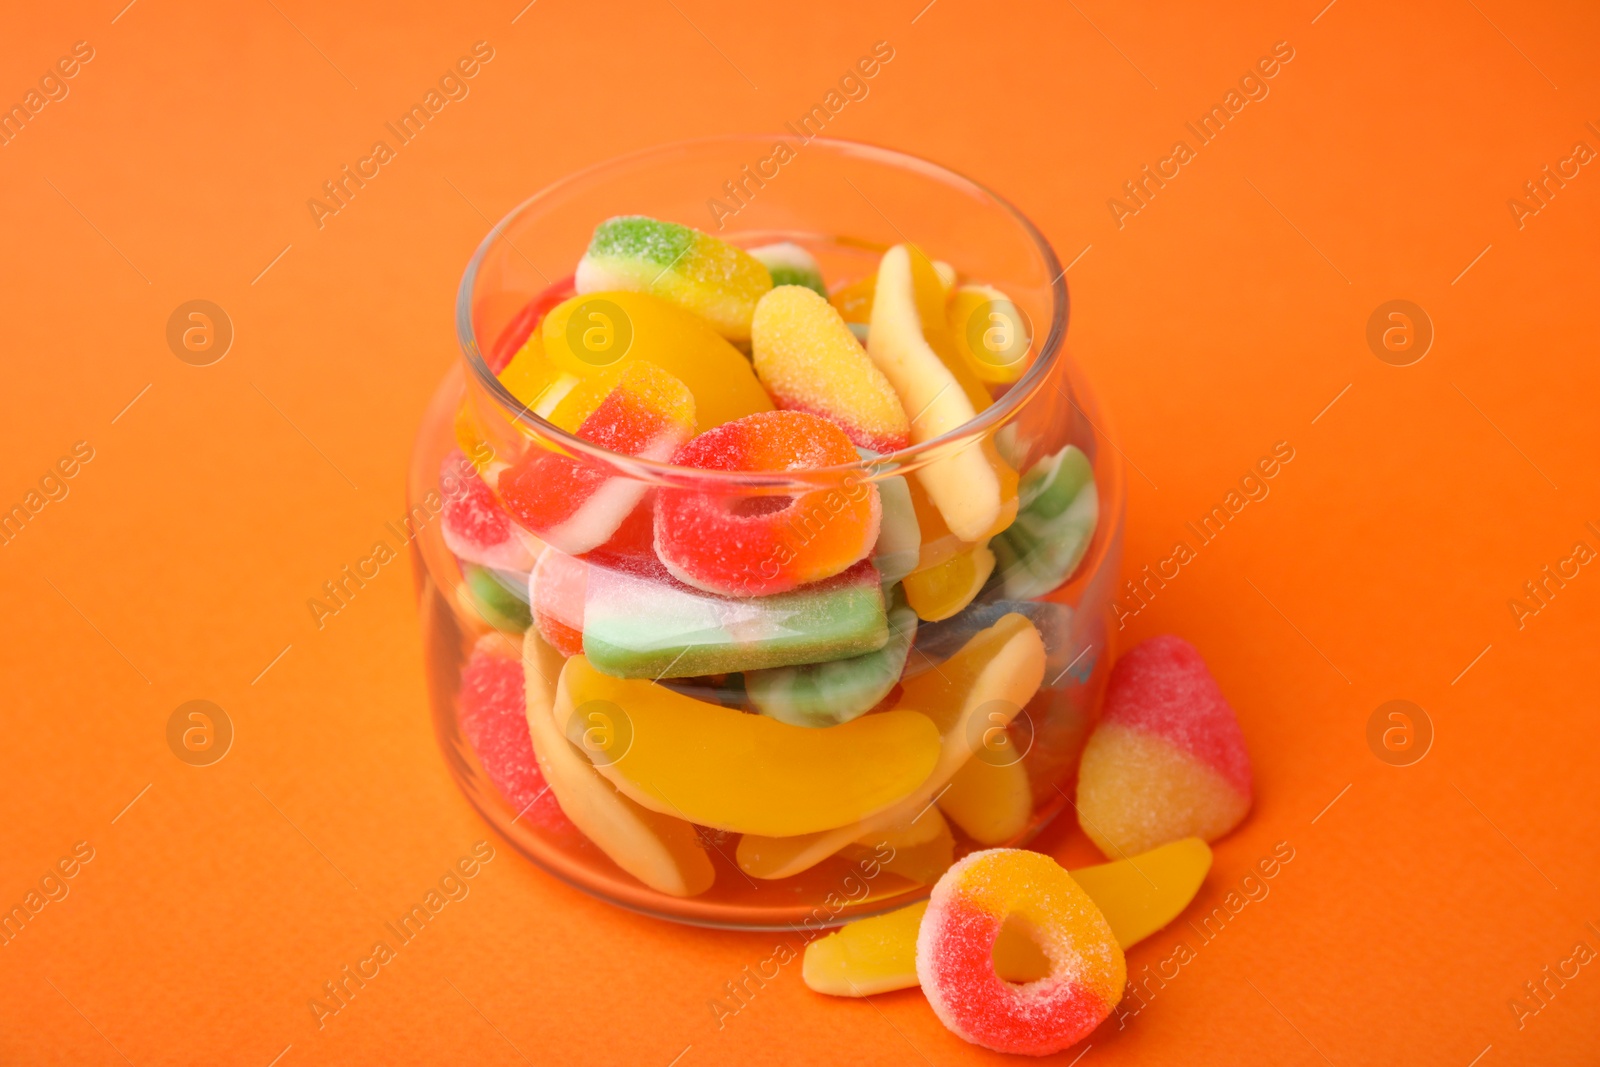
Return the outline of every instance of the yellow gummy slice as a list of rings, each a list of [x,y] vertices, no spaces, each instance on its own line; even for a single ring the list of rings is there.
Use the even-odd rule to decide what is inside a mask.
[[[1211,865],[1211,851],[1204,841],[1189,837],[1129,859],[1068,872],[1105,916],[1120,947],[1127,949],[1171,921],[1191,902]],[[802,970],[804,982],[815,991],[840,996],[863,996],[919,985],[915,963],[917,935],[928,903],[922,902],[886,914],[857,921],[806,946]],[[997,974],[1008,982],[1031,982],[1046,976],[1049,966],[1042,952],[1020,925],[1004,924],[993,952]]]
[[[852,825],[816,833],[794,836],[746,834],[737,845],[738,866],[753,877],[772,879],[788,877],[808,869],[852,842],[907,823],[929,804],[974,752],[970,735],[981,737],[982,730],[971,728],[979,716],[1003,726],[1034,696],[1043,680],[1045,649],[1037,629],[1023,615],[1012,613],[974,635],[957,653],[941,664],[903,682],[897,709],[919,709],[934,721],[941,737],[936,764],[921,785],[901,802],[879,814]],[[878,716],[870,715],[855,722],[868,721]]]
[[[1033,799],[1028,775],[1020,760],[1013,762],[992,762],[975,758],[968,761],[951,780],[949,788],[939,797],[938,804],[942,811],[971,838],[983,845],[999,845],[1012,839],[1024,830],[1032,813]],[[1017,755],[1009,739],[1002,739],[998,745],[989,749],[1009,759]],[[1003,731],[1003,727],[991,727],[987,729]]]
[[[498,376],[501,383],[520,401],[532,408],[557,376],[557,372],[545,356],[542,340],[539,332],[535,331],[501,371]]]
[[[946,301],[947,288],[935,264],[915,246],[907,245],[916,307],[924,338],[966,395],[975,413],[985,410],[992,402],[992,398],[983,383],[959,352],[951,326]]]
[[[870,859],[879,863],[883,870],[920,884],[932,884],[953,864],[955,841],[948,824],[938,808],[930,806],[912,818],[909,823],[865,836],[841,850],[839,855],[848,860]],[[887,860],[882,859],[886,849],[892,854]]]
[[[910,709],[877,713],[824,729],[805,728],[699,701],[647,680],[619,679],[599,673],[581,654],[566,661],[556,695],[556,716],[568,736],[585,747],[598,770],[627,796],[649,809],[732,832],[780,837],[806,834],[855,823],[903,800],[924,782],[940,757],[940,737],[930,718]]]
[[[870,322],[876,287],[876,275],[874,274],[846,285],[829,295],[829,301],[840,313],[846,323],[866,324]]]
[[[867,352],[893,386],[911,420],[911,441],[918,444],[960,429],[988,402],[987,392],[956,355],[950,342],[936,275],[927,259],[902,244],[886,252],[879,266]],[[951,530],[962,540],[975,542],[989,535],[1001,518],[1005,504],[1002,483],[991,457],[997,458],[989,441],[972,441],[957,450],[949,451],[914,472]]]
[[[872,274],[841,287],[829,296],[829,300],[840,312],[846,323],[870,324],[872,306],[876,288],[876,275]],[[930,262],[946,297],[957,282],[957,273],[952,266],[942,261],[934,260]]]
[[[1008,384],[1016,381],[1029,366],[1029,347],[1032,340],[1026,336],[1025,325],[1015,305],[1002,291],[988,286],[971,285],[958,288],[950,299],[947,310],[947,321],[956,352],[975,377],[986,383]]]
[[[583,834],[624,870],[657,891],[680,897],[699,895],[713,884],[714,870],[688,822],[645,809],[621,794],[558,732],[553,716],[556,681],[562,662],[560,655],[541,639],[536,629],[529,629],[523,641],[523,657],[529,730],[539,768],[562,810]]]
[[[700,316],[647,293],[614,291],[583,294],[565,301],[547,315],[541,327],[542,353],[552,375],[571,375],[580,379],[593,376],[608,368],[638,360],[651,361],[684,383],[694,396],[698,427],[702,431],[748,414],[772,410],[773,405],[752,370],[749,361]],[[515,358],[501,379],[517,364]]]
[[[968,546],[939,565],[907,575],[902,581],[908,603],[920,619],[932,622],[949,618],[965,608],[976,596],[992,573],[996,562],[994,554],[985,543]]]

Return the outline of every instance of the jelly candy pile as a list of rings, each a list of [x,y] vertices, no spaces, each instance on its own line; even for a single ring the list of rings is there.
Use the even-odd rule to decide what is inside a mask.
[[[1196,650],[1176,637],[1155,638],[1126,652],[1110,672],[1100,721],[1088,681],[1105,655],[1103,628],[1051,596],[1077,573],[1095,540],[1100,506],[1092,458],[1076,446],[1026,439],[1016,424],[967,430],[1036,364],[1023,314],[1005,292],[903,243],[886,249],[870,274],[832,284],[809,246],[794,241],[745,247],[669,221],[629,215],[600,222],[571,279],[532,297],[494,348],[494,371],[505,391],[549,428],[506,457],[488,450],[470,400],[455,420],[459,446],[441,466],[442,541],[460,564],[452,595],[471,644],[457,696],[461,737],[518,821],[661,894],[697,898],[722,883],[741,892],[872,857],[871,900],[932,892],[927,902],[854,923],[807,945],[803,978],[817,992],[852,997],[920,985],[936,1015],[960,1038],[999,1051],[1043,1055],[1077,1043],[1114,1010],[1126,980],[1125,949],[1177,916],[1201,887],[1215,840],[1243,820],[1251,803],[1250,766],[1236,718]],[[1068,800],[1058,787],[1076,764],[1079,824],[1112,862],[1071,872],[1020,845]]]

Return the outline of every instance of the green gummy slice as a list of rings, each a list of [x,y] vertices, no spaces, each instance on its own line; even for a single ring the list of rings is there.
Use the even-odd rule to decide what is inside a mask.
[[[518,597],[491,569],[469,564],[463,568],[465,590],[473,605],[486,622],[498,630],[521,633],[526,631],[532,623],[528,602]]]
[[[587,254],[597,260],[623,260],[646,263],[664,270],[682,261],[701,234],[689,227],[644,216],[621,216],[604,221],[595,230]]]
[[[589,571],[584,623],[584,652],[595,669],[615,677],[659,679],[750,671],[843,658],[879,649],[889,640],[884,601],[875,569],[864,563],[836,578],[781,594],[741,600],[711,595],[674,582],[596,566]]]
[[[792,285],[811,289],[826,299],[828,294],[820,269],[814,257],[802,246],[788,242],[749,248],[748,253],[767,268],[771,277],[773,287]]]
[[[774,287],[790,285],[808,288],[826,298],[828,294],[820,273],[801,269],[779,266],[781,267],[769,267]]]
[[[763,714],[790,725],[819,728],[840,724],[855,719],[882,701],[900,678],[919,623],[917,618],[897,586],[892,592],[887,616],[889,635],[886,645],[875,651],[828,662],[753,671],[744,674],[748,700]]]
[[[990,541],[1006,596],[1022,599],[1039,596],[1059,586],[1076,569],[1087,549],[1098,520],[1098,497],[1088,457],[1075,446],[1069,446],[1037,463],[1019,481],[1019,511],[1014,523]]]
[[[871,559],[879,571],[881,581],[885,588],[895,585],[915,569],[920,557],[921,534],[909,488],[903,476],[896,475],[877,480],[881,504],[882,514],[879,537],[872,550]],[[857,446],[856,451],[863,460],[875,460],[879,453]]]

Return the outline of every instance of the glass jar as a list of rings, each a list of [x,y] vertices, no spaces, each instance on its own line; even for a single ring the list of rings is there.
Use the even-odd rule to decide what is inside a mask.
[[[650,915],[709,926],[754,929],[820,928],[923,899],[942,868],[974,848],[1023,845],[1067,807],[1081,747],[1095,719],[1111,657],[1108,610],[1120,557],[1125,487],[1118,457],[1096,441],[1104,419],[1065,350],[1068,304],[1063,267],[1036,227],[996,194],[935,164],[885,149],[817,138],[732,136],[668,145],[604,163],[558,182],[516,207],[477,248],[459,285],[456,322],[462,357],[445,377],[421,424],[408,485],[430,697],[440,746],[463,792],[497,830],[543,869],[596,896]],[[1012,317],[951,324],[991,350],[1020,351],[1008,330],[1020,331],[1029,368],[962,428],[891,454],[825,469],[784,473],[712,471],[613,454],[552,425],[527,407],[496,377],[546,312],[573,293],[573,272],[600,220],[639,214],[686,224],[745,248],[786,240],[811,251],[832,291],[874,275],[886,248],[906,242],[1010,297]],[[649,558],[636,567],[603,549],[571,557],[514,528],[501,553],[479,558],[450,539],[449,502],[496,484],[532,452],[556,456],[639,506],[633,545],[650,558],[652,509],[662,499],[744,516],[790,514],[802,503],[826,525],[828,501],[872,499],[883,524],[872,565],[776,595],[715,596],[678,581]],[[904,527],[909,489],[928,507],[927,482],[960,492],[962,455],[983,455],[1016,474],[1020,518],[985,543],[997,562],[974,600],[950,618],[915,620],[906,592],[935,568],[972,575],[950,559],[978,549],[945,530],[887,558],[892,520]],[[879,630],[861,644],[821,626],[853,627],[866,610]],[[812,533],[804,518],[789,527],[801,548]],[[791,637],[811,651],[767,654]],[[572,665],[552,643],[589,653]],[[527,735],[509,718],[525,701]],[[835,658],[824,671],[800,662]]]

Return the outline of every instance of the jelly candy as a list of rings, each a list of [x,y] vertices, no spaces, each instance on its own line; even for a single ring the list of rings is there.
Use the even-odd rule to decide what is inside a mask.
[[[553,284],[536,296],[515,315],[500,333],[491,349],[484,353],[484,360],[490,371],[503,378],[503,373],[507,366],[537,332],[540,322],[550,309],[573,292],[572,278],[568,277]]]
[[[1197,893],[1212,863],[1212,852],[1206,842],[1194,836],[1173,841],[1129,858],[1071,871],[1073,879],[1085,890],[1101,909],[1121,946],[1127,948],[1160,929],[1177,917]]]
[[[1088,837],[1108,856],[1138,853],[1179,838],[1197,836],[1209,842],[1225,834],[1243,819],[1252,801],[1251,767],[1237,720],[1197,650],[1181,638],[1165,634],[1137,644],[1117,661],[1109,677],[1101,721],[1083,750],[1077,792],[1078,819]]]
[[[1026,827],[1033,810],[1033,796],[1027,772],[1016,753],[1016,741],[1007,734],[1004,726],[990,726],[981,737],[990,752],[999,753],[1000,759],[974,758],[966,762],[951,779],[948,788],[938,799],[939,806],[946,816],[980,845],[998,845],[1016,838]]]
[[[535,441],[517,462],[499,474],[497,490],[502,504],[521,524],[550,544],[575,555],[605,543],[640,501],[648,488],[642,480],[613,476],[600,461],[570,456]],[[694,402],[686,387],[655,365],[638,360],[578,384],[555,408],[549,420],[579,437],[616,453],[661,461],[667,459],[694,431]]]
[[[898,396],[831,305],[810,289],[782,285],[765,294],[757,306],[752,325],[752,360],[757,376],[780,408],[807,412],[824,417],[840,427],[855,445],[881,453],[898,451],[909,443],[909,426]]]
[[[910,418],[911,440],[918,444],[957,430],[990,403],[987,392],[953,350],[936,277],[925,257],[900,244],[884,254],[877,278],[867,352],[894,388]],[[1007,492],[1001,476],[1009,470],[988,441],[974,440],[920,468],[916,474],[951,531],[962,540],[976,543],[1009,523]]]
[[[744,678],[748,699],[761,713],[794,726],[823,727],[853,720],[878,705],[898,682],[917,631],[917,618],[897,590],[890,594],[887,612],[888,641],[882,648],[855,656],[804,665],[746,671]]]
[[[443,501],[442,532],[446,547],[460,559],[501,570],[526,572],[532,565],[533,555],[525,537],[462,452],[456,449],[446,457],[441,468],[440,483]]]
[[[843,286],[829,296],[829,301],[840,313],[846,324],[866,325],[870,322],[876,287],[876,274],[870,274],[865,277]]]
[[[526,579],[519,575],[513,575],[502,578],[496,571],[466,563],[463,567],[463,581],[458,588],[458,599],[464,608],[477,615],[495,629],[520,635],[532,623],[528,603],[512,589],[513,583],[526,588]]]
[[[877,274],[871,274],[841,287],[829,296],[829,300],[839,311],[848,324],[865,326],[870,323],[872,308],[876,294]],[[938,294],[941,299],[946,299],[957,280],[957,273],[951,265],[942,261],[932,260],[928,263],[939,285]]]
[[[554,308],[541,325],[543,361],[550,375],[578,380],[639,359],[653,363],[682,382],[694,397],[696,423],[702,431],[751,413],[771,410],[773,405],[751,368],[749,360],[699,316],[648,293],[620,291],[591,293],[571,298]]]
[[[878,535],[882,509],[877,486],[858,479],[839,488],[811,490],[791,496],[754,497],[666,487],[658,492],[655,513],[655,549],[667,569],[681,581],[707,591],[739,596],[766,596],[838,574],[867,556]],[[843,466],[857,462],[857,454],[840,428],[815,415],[797,411],[776,411],[749,415],[699,435],[672,456],[677,465],[724,471],[781,472]]]
[[[960,287],[951,295],[947,311],[947,318],[954,346],[975,377],[986,383],[1008,384],[1018,380],[1029,365],[1028,355],[1031,342],[1024,319],[1012,301],[1001,291],[990,286],[971,285]]]
[[[990,541],[1007,596],[1026,600],[1050,592],[1066,580],[1079,565],[1090,543],[1098,519],[1098,499],[1091,465],[1082,450],[1069,445],[1030,468],[1019,482],[1019,508],[1015,521]]]
[[[530,743],[526,722],[523,672],[516,639],[492,632],[479,639],[461,672],[457,714],[461,731],[497,791],[524,821],[558,832],[573,828],[548,792]]]
[[[881,870],[917,884],[931,885],[954,863],[955,841],[948,824],[937,808],[930,806],[912,818],[907,825],[869,834],[845,846],[838,854],[841,859],[853,863],[876,863]]]
[[[632,678],[688,677],[778,667],[857,656],[884,648],[889,639],[884,600],[877,573],[866,560],[834,578],[786,593],[756,598],[725,598],[678,583],[655,560],[590,566],[583,618],[583,649],[595,669],[614,676]]]
[[[828,294],[817,260],[805,248],[792,242],[782,242],[748,249],[750,255],[767,268],[774,288],[787,285],[804,286],[826,299]]]
[[[547,547],[535,564],[529,579],[529,595],[532,619],[545,641],[564,656],[577,655],[583,651],[583,630],[588,564],[553,547]]]
[[[1185,838],[1129,859],[1068,872],[1101,911],[1120,947],[1126,950],[1175,919],[1197,894],[1212,861],[1210,848],[1198,838]],[[921,902],[884,914],[857,921],[806,946],[802,972],[805,983],[814,991],[839,996],[866,996],[917,985],[916,940],[928,902]],[[1048,975],[1049,963],[1021,925],[1007,921],[996,938],[993,956],[996,973],[1009,983],[1033,982]]]
[[[1125,959],[1104,916],[1078,884],[1050,857],[1024,850],[996,849],[971,854],[955,864],[935,885],[919,928],[916,954],[917,974],[929,1003],[944,1024],[964,1040],[1000,1052],[1047,1056],[1081,1040],[1109,1015],[1122,996],[1126,975]],[[993,946],[1008,915],[1023,921],[1051,964],[1048,976],[1021,986],[1006,982],[996,973]]]
[[[583,834],[624,871],[658,892],[681,897],[696,896],[712,886],[715,873],[691,823],[643,808],[617,791],[558,731],[553,717],[556,682],[563,661],[532,629],[524,638],[522,664],[526,677],[525,737],[529,737],[541,770],[560,809]]]
[[[498,374],[499,381],[528,411],[543,414],[577,381],[575,376],[561,374],[545,356],[541,332],[535,331]],[[558,379],[563,379],[559,390],[555,389]]]
[[[1005,614],[1016,613],[1026,616],[1040,632],[1047,656],[1044,678],[1046,687],[1060,684],[1062,674],[1070,667],[1093,666],[1090,656],[1078,656],[1082,649],[1072,643],[1072,608],[1049,601],[982,599],[950,619],[923,625],[919,630],[913,659],[907,673],[914,676],[949,658],[979,631],[991,626]]]
[[[914,572],[937,567],[968,548],[971,543],[961,540],[950,531],[937,507],[933,503],[920,479],[914,475],[907,479],[908,492],[917,519],[921,541],[918,560]]]
[[[826,729],[808,729],[692,699],[648,680],[621,680],[596,671],[583,656],[575,656],[562,669],[556,697],[556,716],[568,738],[586,749],[595,765],[624,795],[652,810],[731,832],[779,836],[808,833],[849,824],[902,801],[926,778],[939,756],[939,735],[930,719],[914,711],[887,711]]]
[[[976,749],[985,728],[1004,724],[1030,701],[1042,682],[1046,654],[1037,629],[1021,614],[1008,614],[970,639],[963,648],[939,667],[902,681],[902,692],[895,708],[920,710],[933,720],[941,735],[938,761],[921,785],[898,805],[860,823],[820,833],[786,838],[746,835],[736,848],[739,866],[750,876],[769,879],[788,877],[812,867],[851,842],[908,822],[930,804]],[[856,721],[870,721],[876,714]]]
[[[978,595],[994,570],[996,558],[984,542],[967,547],[939,565],[910,574],[904,580],[907,599],[920,618],[929,622],[947,619],[961,611]]]
[[[921,549],[921,533],[909,483],[904,476],[893,475],[876,479],[882,510],[879,535],[870,556],[885,586],[897,583],[917,568]],[[858,447],[857,451],[863,460],[876,459],[876,453]]]
[[[613,289],[650,293],[701,316],[730,341],[748,341],[755,304],[773,286],[767,268],[746,252],[692,228],[642,216],[618,216],[599,224],[575,274],[575,286],[580,295]]]

